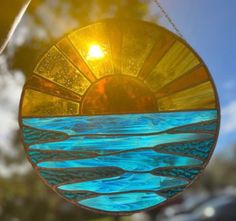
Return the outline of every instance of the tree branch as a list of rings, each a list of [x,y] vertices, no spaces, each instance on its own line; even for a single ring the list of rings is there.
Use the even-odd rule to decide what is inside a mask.
[[[6,47],[8,43],[12,37],[23,16],[25,13],[31,1],[32,0],[24,0],[24,1],[21,8],[19,12],[15,18],[13,23],[9,30],[9,32],[8,32],[6,37],[3,42],[0,46],[0,56]]]

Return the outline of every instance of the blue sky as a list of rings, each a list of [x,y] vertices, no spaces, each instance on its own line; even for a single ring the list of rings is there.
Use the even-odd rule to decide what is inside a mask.
[[[236,0],[160,0],[161,4],[167,11],[178,27],[181,31],[185,38],[199,54],[203,59],[207,65],[216,83],[220,99],[222,111],[222,123],[221,132],[217,148],[218,152],[224,150],[226,147],[236,143],[236,94],[235,90],[236,86],[236,10]],[[162,17],[161,20],[166,27],[171,28]]]

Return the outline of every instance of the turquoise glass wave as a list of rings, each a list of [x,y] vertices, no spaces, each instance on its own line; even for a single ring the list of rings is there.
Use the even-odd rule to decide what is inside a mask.
[[[30,146],[30,149],[41,150],[50,150],[54,151],[58,150],[71,151],[78,151],[95,153],[100,154],[105,154],[137,149],[144,148],[149,148],[153,147],[157,145],[170,143],[177,142],[191,141],[195,140],[208,139],[212,138],[212,134],[196,133],[171,134],[162,133],[164,134],[145,136],[116,136],[112,137],[108,136],[91,136],[87,137],[85,136],[71,137],[66,140],[62,141],[46,143],[36,144]]]
[[[96,116],[84,116],[66,117],[44,118],[27,118],[23,119],[23,124],[31,127],[43,130],[51,130],[56,131],[63,132],[69,135],[101,134],[132,134],[155,133],[162,132],[168,130],[178,127],[191,124],[207,121],[215,120],[217,117],[217,110],[211,110],[209,111],[200,111],[182,112],[164,113],[142,114],[128,114],[118,115]]]
[[[48,161],[36,164],[38,167],[50,169],[78,168],[84,168],[105,167],[117,167],[122,169],[126,171],[140,172],[151,171],[158,168],[167,167],[193,166],[201,165],[202,161],[189,157],[187,157],[170,154],[159,153],[153,150],[143,150],[141,151],[137,151],[121,153],[116,155],[102,156],[93,158],[77,160],[55,161]]]
[[[155,193],[141,192],[137,193],[130,193],[122,194],[108,195],[100,196],[80,201],[79,204],[80,204],[84,206],[98,210],[101,210],[109,212],[130,212],[137,211],[149,208],[159,204],[165,201],[167,199],[161,196],[160,196]]]
[[[138,114],[95,116],[85,116],[42,118],[23,118],[23,124],[27,127],[23,131],[28,152],[34,165],[38,167],[40,174],[59,194],[80,205],[93,209],[110,212],[130,212],[143,210],[157,205],[180,192],[202,171],[204,163],[208,160],[216,139],[217,123],[217,110],[208,110],[210,111],[182,112],[147,114]]]
[[[125,173],[121,176],[115,177],[95,180],[84,182],[68,184],[60,186],[59,187],[60,190],[71,191],[88,191],[103,194],[124,192],[131,191],[139,191],[143,190],[148,191],[158,191],[166,188],[170,188],[188,184],[187,180],[176,179],[178,178],[172,178],[161,176],[156,176],[149,173],[138,174],[134,173]]]

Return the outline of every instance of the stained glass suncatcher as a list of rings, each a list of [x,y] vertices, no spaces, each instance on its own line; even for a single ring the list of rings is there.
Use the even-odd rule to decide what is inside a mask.
[[[216,143],[219,129],[219,107],[215,87],[211,77],[206,67],[200,58],[188,44],[172,33],[158,26],[141,21],[119,20],[110,19],[100,22],[72,32],[49,49],[47,53],[43,56],[25,85],[21,101],[20,118],[25,149],[30,161],[43,180],[57,193],[72,203],[82,207],[96,211],[114,214],[126,214],[148,209],[161,205],[181,192],[202,172],[210,158]]]

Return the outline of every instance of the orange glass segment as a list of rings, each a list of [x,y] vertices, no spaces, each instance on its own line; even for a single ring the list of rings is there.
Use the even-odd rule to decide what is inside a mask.
[[[151,87],[153,91],[156,91],[163,87],[172,81],[176,79],[187,72],[188,71],[199,64],[200,62],[195,54],[187,47],[182,43],[178,41],[171,48],[156,66],[152,72],[148,75],[146,79],[146,83]]]
[[[37,75],[32,75],[26,84],[26,87],[40,92],[46,93],[50,95],[55,96],[66,99],[71,100],[76,102],[80,102],[81,100],[81,96],[69,90],[68,89],[58,85],[53,82],[41,77]]]
[[[215,94],[212,83],[209,81],[195,87],[182,91],[166,97],[159,99],[158,100],[159,111],[168,111],[191,110],[212,109],[216,108],[216,99]]]
[[[29,89],[25,89],[24,94],[24,98],[21,109],[21,115],[24,117],[36,117],[53,116],[74,115],[79,114],[79,110],[80,104],[60,98],[43,93]]]
[[[34,73],[39,75],[49,80],[54,82],[59,85],[60,85],[81,95],[83,95],[87,89],[90,85],[90,83],[78,69],[72,65],[61,52],[54,46],[48,51],[48,52],[41,60],[34,70]]]
[[[165,86],[160,89],[156,94],[157,98],[168,96],[171,94],[184,90],[191,88],[207,81],[209,81],[209,77],[208,73],[206,69],[203,65],[199,65],[177,79],[171,82]]]
[[[65,38],[58,42],[56,46],[75,66],[79,69],[90,82],[92,82],[96,81],[96,78],[87,65],[81,56],[72,44],[68,38]]]
[[[111,50],[107,27],[104,23],[99,23],[95,26],[89,26],[73,33],[68,36],[74,46],[78,51],[91,70],[98,79],[105,76],[114,74],[114,71],[112,61]]]
[[[133,78],[129,76],[119,75],[112,75],[114,76],[109,76],[102,79],[90,87],[83,100],[81,106],[81,115],[96,115],[109,114],[142,113],[158,112],[157,104],[155,96],[149,88],[145,86],[142,82],[137,79]]]

